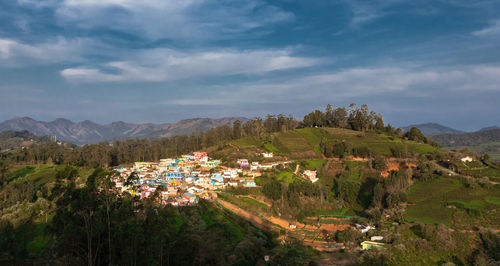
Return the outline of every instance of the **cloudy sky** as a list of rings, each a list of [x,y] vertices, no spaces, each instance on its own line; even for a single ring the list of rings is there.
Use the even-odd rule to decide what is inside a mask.
[[[329,103],[338,106],[346,106],[351,103],[368,104],[370,108],[382,113],[387,121],[398,126],[426,122],[436,122],[463,130],[472,130],[491,125],[500,125],[500,1],[440,0],[318,1],[204,0],[10,0],[0,2],[0,121],[23,115],[47,122],[61,116],[78,122],[87,119],[102,123],[120,120],[131,122],[172,122],[192,117],[258,116],[281,113],[302,117],[306,113]]]

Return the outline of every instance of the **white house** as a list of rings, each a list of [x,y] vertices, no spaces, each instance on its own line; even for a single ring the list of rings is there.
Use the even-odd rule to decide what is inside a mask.
[[[465,156],[459,159],[463,162],[472,162],[473,160],[473,158],[469,156]]]
[[[312,183],[314,183],[319,180],[316,176],[317,176],[317,172],[314,170],[315,171],[309,170],[305,170],[303,173],[305,177],[309,179]]]
[[[265,158],[273,158],[273,153],[272,152],[268,153],[265,152],[260,154]]]

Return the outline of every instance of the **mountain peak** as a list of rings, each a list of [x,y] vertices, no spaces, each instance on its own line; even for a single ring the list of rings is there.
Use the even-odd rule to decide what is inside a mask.
[[[412,127],[416,127],[421,130],[423,134],[427,136],[443,134],[451,134],[460,133],[464,132],[462,131],[445,126],[442,125],[437,123],[422,123],[424,124],[419,124],[411,125],[401,128],[405,131],[409,131]]]
[[[49,123],[51,123],[52,124],[61,125],[70,126],[68,125],[72,125],[75,123],[67,119],[63,118],[58,118],[53,121]]]
[[[35,121],[35,120],[29,117],[15,117],[9,121],[13,121],[18,122],[21,121]]]

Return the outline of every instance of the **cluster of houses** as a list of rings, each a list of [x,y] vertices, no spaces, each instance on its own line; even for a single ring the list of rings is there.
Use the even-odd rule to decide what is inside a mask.
[[[177,206],[183,206],[196,204],[200,198],[206,199],[212,197],[215,191],[231,187],[241,186],[248,187],[256,187],[255,176],[260,175],[260,170],[268,169],[287,162],[277,163],[264,163],[254,162],[250,163],[247,159],[237,159],[238,168],[231,168],[221,165],[221,160],[211,160],[208,156],[206,152],[194,152],[193,154],[185,155],[178,158],[174,158],[162,159],[158,162],[136,162],[131,168],[122,168],[116,169],[120,176],[114,178],[117,190],[121,193],[126,192],[138,196],[142,199],[154,196],[161,204]],[[272,153],[266,154],[267,158],[272,157]]]

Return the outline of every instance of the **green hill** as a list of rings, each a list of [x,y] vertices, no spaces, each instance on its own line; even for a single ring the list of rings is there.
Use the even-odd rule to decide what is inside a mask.
[[[47,136],[37,136],[25,130],[23,131],[6,131],[0,132],[0,149],[13,149],[21,147],[27,147],[36,144],[48,143],[53,140]]]
[[[342,119],[330,119],[327,113],[315,112],[302,122],[280,116],[261,121],[257,119],[243,124],[227,125],[189,136],[179,136],[158,140],[129,140],[70,148],[64,145],[40,145],[0,153],[0,173],[3,179],[0,194],[0,264],[38,264],[46,260],[61,265],[67,257],[83,265],[92,251],[87,245],[92,243],[102,264],[128,264],[140,258],[147,264],[179,264],[264,265],[264,255],[270,255],[270,264],[303,265],[310,262],[339,261],[357,265],[443,265],[449,262],[464,266],[476,261],[499,261],[498,255],[500,221],[498,213],[500,206],[500,167],[485,157],[472,156],[472,163],[459,160],[465,153],[446,151],[427,139],[416,129],[405,134],[389,126],[384,126],[381,117],[363,124],[363,108]],[[182,207],[160,206],[151,198],[141,200],[127,193],[117,196],[108,182],[110,170],[119,165],[142,161],[157,161],[162,158],[174,158],[195,151],[208,151],[209,157],[222,160],[222,167],[236,167],[236,159],[243,158],[260,163],[275,163],[275,167],[252,172],[245,168],[241,175],[255,177],[256,187],[237,186],[212,192],[221,198],[219,203],[201,200],[199,205]],[[360,244],[374,236],[383,236],[384,249],[359,252]],[[358,233],[355,224],[366,223],[376,227],[367,233]],[[274,158],[263,158],[262,152],[274,152]],[[309,178],[315,174],[305,170],[316,171],[317,179]],[[338,122],[343,128],[332,128]]]
[[[355,156],[367,153],[368,157],[374,157],[378,155],[389,157],[408,157],[425,154],[441,153],[442,151],[428,144],[419,143],[412,141],[403,140],[397,137],[389,136],[381,133],[371,132],[362,132],[339,128],[304,128],[268,134],[262,137],[248,137],[228,142],[224,149],[219,148],[210,150],[218,157],[231,161],[240,157],[247,157],[254,158],[256,153],[265,152],[272,152],[276,155],[290,159],[307,160],[324,158],[323,151],[323,146],[338,142],[344,142],[348,144],[349,154]]]

